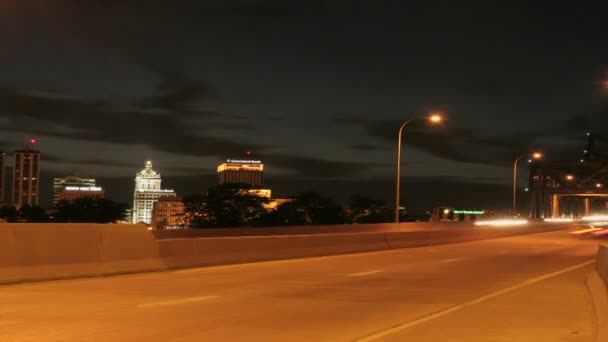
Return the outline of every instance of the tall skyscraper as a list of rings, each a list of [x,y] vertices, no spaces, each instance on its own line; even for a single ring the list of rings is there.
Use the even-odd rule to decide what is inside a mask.
[[[173,190],[165,190],[161,189],[161,178],[160,174],[153,170],[151,161],[147,161],[144,169],[136,174],[135,182],[134,201],[132,213],[132,217],[133,223],[145,222],[146,224],[150,224],[152,220],[152,214],[153,204],[162,196],[175,197],[176,195]]]
[[[12,190],[12,202],[17,208],[21,208],[24,205],[39,205],[40,163],[40,151],[33,150],[30,146],[26,146],[24,149],[15,151],[14,154],[13,175]]]
[[[219,184],[245,184],[252,188],[262,188],[264,164],[259,160],[237,159],[228,159],[226,162],[219,165],[217,170],[219,177]]]
[[[81,197],[103,197],[103,192],[102,188],[96,186],[96,182],[95,179],[89,178],[82,178],[74,175],[61,178],[54,178],[53,187],[53,203],[54,205],[62,199],[67,200],[72,200]]]
[[[6,157],[6,153],[0,151],[0,203],[4,203],[5,201],[5,185]]]

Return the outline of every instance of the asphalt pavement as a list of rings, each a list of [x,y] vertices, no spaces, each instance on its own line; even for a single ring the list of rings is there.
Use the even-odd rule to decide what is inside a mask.
[[[0,286],[0,341],[376,341],[592,341],[595,329],[593,307],[584,283],[597,251],[597,242],[560,231],[456,244],[337,256],[193,269],[110,277]]]

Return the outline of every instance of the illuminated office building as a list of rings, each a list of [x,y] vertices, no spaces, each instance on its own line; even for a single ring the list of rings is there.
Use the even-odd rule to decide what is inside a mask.
[[[97,187],[95,179],[89,178],[82,178],[74,175],[62,178],[54,178],[53,187],[53,203],[54,205],[61,200],[67,200],[71,201],[77,198],[86,197],[92,197],[103,198],[104,196],[103,190],[99,187]]]
[[[217,170],[219,177],[219,184],[242,184],[247,185],[251,188],[256,189],[262,188],[264,164],[259,160],[237,159],[228,159],[226,162],[219,165]]]
[[[135,182],[134,201],[132,213],[132,223],[138,223],[142,222],[148,224],[152,223],[152,212],[154,203],[161,197],[175,197],[176,195],[173,190],[165,190],[161,189],[161,178],[160,174],[153,170],[151,161],[147,161],[144,169],[136,174]]]

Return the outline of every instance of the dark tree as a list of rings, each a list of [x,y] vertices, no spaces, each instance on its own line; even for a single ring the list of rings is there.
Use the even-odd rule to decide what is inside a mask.
[[[21,222],[36,223],[40,223],[49,222],[50,219],[46,212],[43,208],[38,206],[24,205],[19,209],[18,214],[18,221]]]
[[[185,198],[185,220],[192,228],[209,228],[232,227],[238,227],[250,225],[257,225],[261,218],[266,212],[265,204],[269,203],[269,199],[248,192],[246,186],[236,184],[234,185],[228,184],[210,188],[206,196],[198,195]]]
[[[60,201],[55,205],[54,222],[92,223],[110,223],[124,219],[127,204],[117,203],[109,200],[90,197],[83,198],[78,198],[73,201]]]
[[[392,219],[390,210],[386,206],[386,202],[359,195],[353,195],[350,200],[348,211],[348,221],[351,223],[375,223],[388,222]]]
[[[10,223],[13,222],[18,222],[19,214],[18,216],[18,211],[15,206],[10,205],[6,205],[1,207],[0,208],[0,219]]]
[[[295,197],[291,202],[284,203],[271,213],[265,216],[265,222],[269,225],[320,225],[341,224],[345,223],[345,217],[343,208],[329,197],[324,197],[315,192],[308,192]]]

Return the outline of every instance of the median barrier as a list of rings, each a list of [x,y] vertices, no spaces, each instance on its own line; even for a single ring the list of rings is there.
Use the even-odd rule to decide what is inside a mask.
[[[8,283],[95,276],[201,266],[219,265],[376,251],[471,241],[561,229],[565,229],[558,225],[532,225],[514,228],[475,227],[470,224],[420,223],[405,223],[407,224],[345,225],[311,227],[245,229],[251,236],[201,237],[158,238],[144,225],[59,224],[0,224],[0,283]],[[235,229],[231,234],[243,233],[243,229]],[[213,230],[213,234],[218,234],[221,230]],[[285,231],[294,233],[286,236]],[[270,235],[256,235],[263,232]],[[201,232],[187,232],[192,234]]]
[[[164,262],[167,268],[179,268],[243,263],[309,257],[365,252],[465,242],[546,231],[564,229],[561,225],[534,225],[528,228],[521,227],[513,228],[500,227],[496,228],[464,227],[455,228],[357,233],[293,235],[250,236],[230,237],[195,237],[158,240],[160,257]]]
[[[86,224],[1,224],[0,229],[0,283],[8,283],[95,276],[122,273],[128,273],[162,269],[164,265],[158,257],[158,248],[153,235],[142,225],[108,225]]]
[[[104,274],[126,273],[148,271],[152,271],[164,269],[164,265],[159,258],[159,249],[158,244],[152,233],[143,225],[99,225],[98,229],[99,233],[99,250],[101,270]]]
[[[383,233],[356,233],[352,234],[297,235],[206,238],[187,238],[181,239],[159,240],[160,256],[168,268],[177,268],[197,266],[205,266],[298,258],[385,250],[389,248],[387,244]]]
[[[315,226],[291,226],[269,227],[233,228],[188,229],[168,230],[155,230],[154,234],[159,239],[192,238],[217,237],[269,236],[278,235],[306,235],[329,234],[366,233],[378,232],[444,229],[471,225],[471,222],[405,222],[400,224],[390,223],[362,224],[325,225]]]

